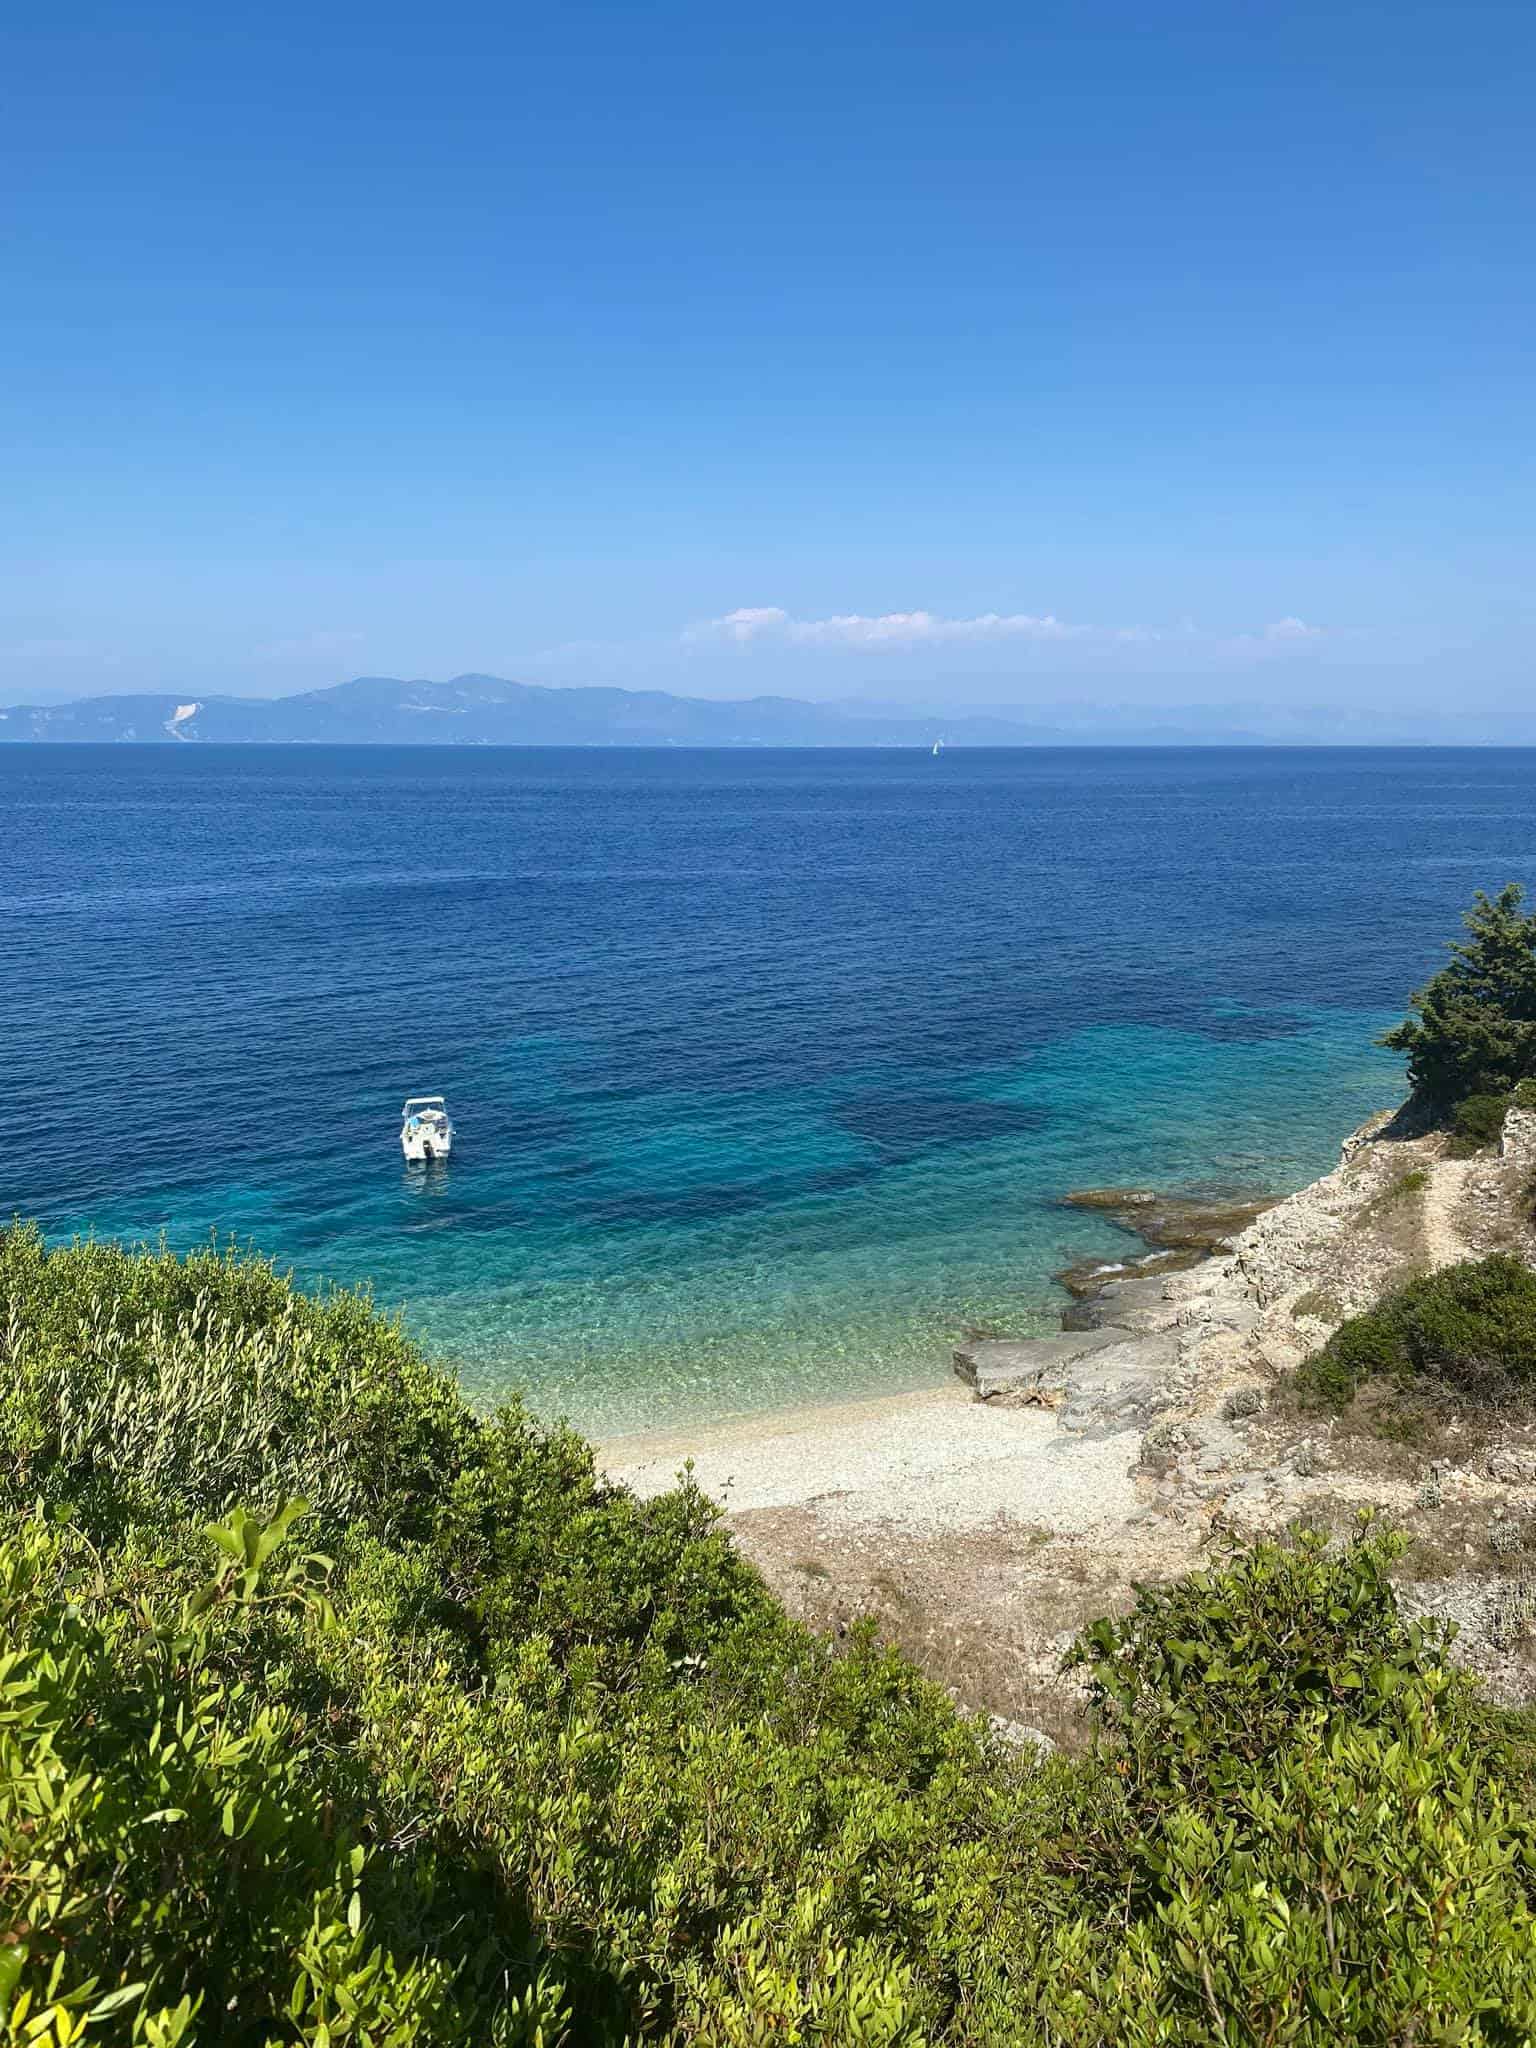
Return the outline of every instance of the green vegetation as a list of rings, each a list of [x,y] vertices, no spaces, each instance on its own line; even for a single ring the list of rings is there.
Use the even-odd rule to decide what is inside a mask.
[[[1452,1130],[1460,1152],[1473,1152],[1487,1149],[1500,1140],[1506,1115],[1514,1098],[1508,1094],[1477,1093],[1464,1098],[1455,1108],[1452,1119]]]
[[[1435,1634],[1398,1618],[1386,1577],[1399,1545],[1366,1529],[1342,1551],[1305,1536],[1141,1599],[1127,1620],[1094,1628],[1078,1652],[1105,1722],[1100,1754],[1041,1762],[1005,1751],[901,1660],[861,1635],[841,1657],[787,1619],[689,1484],[648,1505],[602,1483],[583,1442],[511,1408],[484,1420],[360,1299],[303,1300],[259,1261],[46,1250],[32,1230],[0,1234],[0,2037],[8,2048],[111,2044],[426,2048],[426,2044],[843,2044],[1154,2048],[1154,2044],[1515,2043],[1536,2031],[1536,1840],[1522,1790],[1528,1746],[1502,1734]]]
[[[1385,1375],[1405,1384],[1427,1382],[1489,1404],[1530,1392],[1536,1385],[1536,1273],[1515,1255],[1496,1254],[1484,1259],[1462,1262],[1421,1277],[1382,1299],[1374,1308],[1345,1322],[1297,1372],[1298,1391],[1313,1405],[1344,1407],[1366,1381]]]
[[[1524,891],[1511,882],[1492,900],[1479,890],[1464,919],[1469,939],[1451,947],[1452,959],[1411,1002],[1417,1014],[1386,1035],[1382,1043],[1407,1055],[1409,1079],[1417,1096],[1435,1115],[1446,1116],[1473,1096],[1507,1099],[1522,1082],[1536,1082],[1536,913],[1523,912]],[[1487,1110],[1476,1110],[1473,1118],[1486,1120]]]

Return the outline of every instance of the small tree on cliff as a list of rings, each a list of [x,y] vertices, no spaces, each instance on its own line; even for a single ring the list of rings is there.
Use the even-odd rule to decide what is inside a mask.
[[[1434,1110],[1443,1112],[1472,1094],[1505,1094],[1527,1077],[1536,1076],[1536,914],[1523,912],[1524,891],[1510,882],[1492,899],[1479,890],[1463,919],[1470,938],[1451,947],[1452,961],[1410,1000],[1416,1014],[1384,1036],[1383,1045],[1407,1054],[1409,1078],[1416,1095]]]

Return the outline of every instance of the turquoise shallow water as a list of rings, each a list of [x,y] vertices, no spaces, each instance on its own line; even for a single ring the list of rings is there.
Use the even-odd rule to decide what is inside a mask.
[[[1049,1275],[1068,1260],[1134,1248],[1100,1218],[1058,1207],[1067,1188],[1106,1182],[1285,1191],[1328,1166],[1345,1131],[1400,1092],[1397,1064],[1370,1042],[1433,962],[1471,888],[1536,869],[1536,758],[1529,754],[1068,753],[683,755],[516,751],[17,748],[0,752],[0,818],[19,857],[0,901],[1,1045],[17,1114],[45,1138],[3,1157],[0,1206],[38,1215],[48,1229],[194,1241],[217,1229],[270,1252],[307,1280],[367,1281],[483,1399],[514,1388],[595,1433],[923,1382],[965,1327],[1043,1328],[1061,1305]],[[425,1176],[402,1170],[395,1138],[401,1097],[446,1089],[461,1131],[453,1165]]]
[[[692,1225],[671,1224],[627,1237],[620,1258],[597,1260],[578,1241],[555,1248],[530,1271],[487,1281],[472,1251],[443,1263],[444,1292],[415,1298],[412,1319],[438,1349],[453,1352],[470,1387],[499,1385],[511,1332],[541,1394],[597,1428],[639,1427],[677,1417],[925,1384],[966,1328],[1052,1329],[1064,1299],[1047,1276],[1079,1256],[1133,1256],[1141,1247],[1097,1217],[1058,1206],[1067,1187],[1132,1180],[1168,1187],[1287,1188],[1331,1164],[1337,1136],[1358,1121],[1360,1105],[1394,1098],[1396,1064],[1368,1049],[1379,1015],[1336,1013],[1296,1021],[1295,1036],[1241,1046],[1151,1027],[1106,1027],[1069,1036],[1018,1067],[951,1077],[959,1123],[971,1105],[1040,1114],[1040,1125],[1003,1136],[962,1139],[853,1183]],[[670,1189],[791,1178],[858,1161],[831,1102],[803,1099],[670,1104],[675,1130],[642,1139],[611,1165],[615,1186],[631,1175]],[[1112,1075],[1135,1085],[1117,1101]]]

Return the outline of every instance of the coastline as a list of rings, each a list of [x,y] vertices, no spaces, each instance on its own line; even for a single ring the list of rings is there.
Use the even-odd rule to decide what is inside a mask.
[[[1348,1137],[1332,1171],[1272,1205],[1223,1206],[1201,1245],[1148,1242],[1144,1256],[1077,1274],[1056,1335],[981,1339],[956,1347],[952,1375],[920,1390],[809,1405],[611,1438],[597,1446],[603,1472],[647,1496],[667,1489],[690,1461],[696,1483],[719,1504],[732,1537],[794,1614],[835,1636],[868,1619],[968,1706],[1072,1744],[1083,1739],[1083,1700],[1060,1662],[1075,1633],[1098,1615],[1123,1609],[1136,1583],[1168,1579],[1208,1563],[1229,1543],[1277,1533],[1300,1517],[1343,1531],[1364,1508],[1383,1511],[1416,1536],[1418,1563],[1403,1599],[1459,1621],[1461,1652],[1498,1686],[1508,1680],[1510,1652],[1486,1560],[1490,1517],[1536,1510],[1536,1441],[1528,1486],[1489,1466],[1494,1444],[1455,1417],[1433,1447],[1374,1430],[1367,1412],[1345,1426],[1301,1411],[1288,1392],[1288,1374],[1339,1326],[1413,1273],[1508,1248],[1536,1264],[1536,1224],[1523,1193],[1536,1170],[1536,1113],[1510,1115],[1499,1151],[1466,1159],[1439,1134],[1409,1135],[1384,1111]],[[1126,1189],[1085,1192],[1133,1232],[1156,1215],[1165,1234],[1189,1237],[1178,1203]]]
[[[695,1483],[734,1513],[839,1499],[847,1515],[880,1520],[876,1498],[883,1484],[898,1501],[897,1520],[980,1525],[1005,1506],[985,1484],[973,1485],[961,1500],[952,1482],[979,1462],[984,1468],[1019,1452],[1045,1449],[1055,1432],[1035,1407],[1026,1421],[979,1423],[977,1390],[961,1363],[975,1347],[964,1343],[954,1349],[951,1369],[927,1386],[808,1402],[606,1437],[596,1445],[601,1468],[644,1497],[667,1490],[690,1462]],[[1118,1289],[1192,1270],[1229,1249],[1237,1231],[1276,1203],[1275,1198],[1211,1198],[1160,1194],[1146,1189],[1087,1189],[1064,1194],[1061,1207],[1096,1210],[1142,1244],[1140,1255],[1082,1262],[1054,1276],[1067,1295],[1057,1315],[1060,1333],[1093,1328],[1113,1309]],[[1109,1486],[1103,1513],[1083,1525],[1124,1513],[1132,1501],[1123,1488]],[[1012,1339],[1023,1347],[1052,1342],[1052,1336]]]

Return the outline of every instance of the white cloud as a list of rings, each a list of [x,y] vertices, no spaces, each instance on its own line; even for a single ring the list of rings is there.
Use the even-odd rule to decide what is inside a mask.
[[[793,623],[786,612],[777,606],[739,609],[693,629],[685,637],[707,637],[722,636],[738,642],[745,642],[777,629],[787,628]]]
[[[948,617],[921,610],[870,616],[852,613],[808,620],[794,618],[779,606],[741,608],[688,630],[684,637],[692,640],[723,638],[740,644],[761,640],[778,640],[800,645],[863,648],[901,648],[933,644],[1011,640],[1057,641],[1081,636],[1087,629],[1067,625],[1053,616],[987,613],[969,617]]]
[[[1321,638],[1323,629],[1313,626],[1294,616],[1289,616],[1264,627],[1263,636],[1267,641],[1277,644],[1295,644]]]
[[[1252,659],[1306,651],[1328,637],[1326,631],[1291,614],[1258,628],[1229,633],[1202,628],[1187,618],[1171,628],[1140,624],[1113,626],[1068,623],[1051,614],[995,613],[953,618],[922,610],[875,615],[837,614],[818,619],[800,619],[779,606],[743,607],[686,629],[684,641],[852,649],[875,651],[938,645],[1001,643],[1075,643],[1087,650],[1160,646]]]

